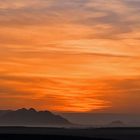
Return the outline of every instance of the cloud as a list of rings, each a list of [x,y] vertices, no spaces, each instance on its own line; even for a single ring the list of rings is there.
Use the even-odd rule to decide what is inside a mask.
[[[96,99],[96,95],[91,95],[90,94],[90,93],[83,91],[79,90],[82,83],[78,80],[77,80],[73,83],[71,83],[72,79],[58,78],[50,78],[32,77],[12,76],[5,75],[0,77],[0,100],[5,100],[5,105],[6,107],[8,103],[9,105],[9,101],[7,101],[7,98],[10,99],[10,104],[12,106],[18,107],[18,102],[14,102],[17,100],[21,100],[21,102],[25,101],[26,102],[22,105],[25,106],[30,107],[31,103],[35,108],[37,104],[38,105],[37,107],[38,109],[45,108],[56,111],[78,111],[82,112],[85,111],[89,111],[92,109],[98,109],[103,108],[108,106],[105,101]],[[89,100],[89,97],[90,96],[93,98]],[[90,95],[89,96],[87,96],[88,93]],[[8,107],[11,108],[10,106]]]
[[[106,87],[104,89],[105,93],[106,91],[106,96],[105,98],[110,101],[112,101],[112,108],[109,108],[108,112],[115,112],[124,113],[122,112],[131,113],[139,113],[138,109],[140,105],[139,101],[140,97],[140,80],[139,76],[135,76],[137,77],[127,77],[123,79],[121,78],[116,79],[108,81],[108,79],[106,82],[104,81],[106,83]]]
[[[4,0],[0,0],[0,9],[3,10],[10,10],[8,9],[13,10],[18,10],[27,9],[32,7],[36,8],[39,7],[41,8],[46,7],[50,5],[55,1],[53,0],[33,0],[35,1],[29,0],[23,0],[25,1],[19,0],[13,0],[15,1],[8,0],[2,1]]]
[[[67,110],[70,111],[90,111],[93,109],[109,108],[112,102],[112,112],[113,110],[119,111],[119,107],[124,109],[123,102],[125,96],[130,103],[130,93],[134,92],[136,95],[132,98],[137,101],[138,93],[137,86],[138,80],[132,78],[140,76],[140,68],[139,64],[140,60],[140,52],[139,41],[140,32],[139,23],[140,22],[139,13],[140,1],[114,0],[107,1],[103,0],[98,1],[88,0],[76,0],[72,1],[66,0],[14,0],[15,1],[7,0],[0,0],[0,71],[1,75],[0,78],[1,106],[8,108],[7,104],[13,108],[24,106],[24,102],[26,102],[28,106],[34,106],[38,108],[48,108],[52,110],[63,111]],[[97,80],[97,85],[89,79],[98,79],[102,78],[102,80]],[[103,81],[108,77],[109,81]],[[20,103],[14,101],[19,99]],[[131,77],[131,80],[124,78]],[[115,98],[120,98],[116,102]],[[80,100],[76,102],[75,98]],[[115,79],[120,76],[119,80]],[[117,107],[118,102],[120,105]],[[101,98],[97,96],[103,96]]]
[[[130,108],[136,108],[137,112],[139,105],[138,101],[140,97],[139,94],[140,88],[139,81],[139,77],[122,77],[102,79],[95,79],[89,78],[85,79],[77,78],[69,78],[47,77],[35,77],[8,75],[1,75],[0,78],[0,94],[1,106],[3,106],[11,108],[16,108],[20,106],[30,107],[31,106],[35,107],[38,109],[49,109],[54,111],[58,111],[65,112],[65,111],[72,112],[84,112],[88,111],[92,112],[96,111],[113,112],[133,112],[133,110],[127,110]],[[3,105],[3,100],[5,102]],[[133,97],[132,95],[133,92]]]
[[[110,39],[123,39],[127,37],[129,39],[138,39],[139,34],[135,34],[139,32],[139,24],[140,22],[138,12],[139,14],[139,7],[140,3],[137,1],[132,2],[123,0],[124,1],[118,1],[114,0],[108,1],[95,1],[89,0],[85,1],[81,0],[71,1],[65,0],[67,1],[61,0],[61,2],[63,5],[59,2],[55,0],[50,1],[50,0],[44,1],[46,0],[24,1],[15,1],[13,2],[8,0],[5,2],[1,1],[1,6],[6,7],[5,10],[1,9],[0,12],[0,22],[1,26],[12,28],[18,28],[19,32],[23,32],[21,26],[24,27],[24,30],[29,30],[33,33],[37,32],[36,29],[37,28],[41,30],[45,30],[47,32],[46,37],[47,39],[48,35],[54,29],[58,38],[57,32],[58,33],[62,32],[64,36],[63,37],[61,33],[62,38],[72,39],[71,37],[76,39],[83,38],[87,38],[92,39],[96,38],[101,39],[99,38]],[[12,7],[16,7],[13,10]],[[47,27],[50,30],[46,30]],[[71,30],[77,30],[72,32]],[[131,37],[130,34],[134,34]],[[61,38],[59,35],[59,40]]]

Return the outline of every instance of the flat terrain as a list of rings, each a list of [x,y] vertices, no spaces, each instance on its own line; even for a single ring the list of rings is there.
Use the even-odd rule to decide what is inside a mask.
[[[140,128],[101,128],[93,129],[95,128],[87,129],[68,128],[51,128],[33,127],[0,127],[0,140],[7,140],[16,139],[14,140],[21,139],[27,139],[44,140],[42,139],[51,140],[55,140],[59,139],[66,140],[104,140],[140,140]]]
[[[25,140],[29,139],[33,140],[31,139],[36,140],[62,140],[60,139],[65,140],[104,140],[106,139],[94,138],[83,137],[77,136],[67,136],[53,135],[35,135],[31,134],[33,135],[29,134],[31,135],[27,134],[29,135],[24,134],[20,135],[21,134],[10,134],[6,135],[7,134],[3,135],[0,135],[0,139],[3,140],[12,140],[10,139],[17,140]]]

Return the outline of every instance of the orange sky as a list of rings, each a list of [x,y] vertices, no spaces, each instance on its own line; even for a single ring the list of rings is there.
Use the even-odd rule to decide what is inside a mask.
[[[47,109],[52,111],[65,112],[127,112],[135,113],[139,111],[140,103],[140,33],[140,17],[139,13],[140,9],[140,1],[112,0],[107,1],[101,0],[44,0],[4,0],[6,1],[0,0],[0,109],[15,109],[23,107],[32,107],[43,110]]]

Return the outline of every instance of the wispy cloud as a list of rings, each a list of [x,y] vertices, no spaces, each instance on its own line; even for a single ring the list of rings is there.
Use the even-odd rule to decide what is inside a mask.
[[[7,105],[9,103],[13,109],[24,105],[24,102],[28,102],[28,106],[34,106],[38,108],[48,108],[52,110],[63,111],[90,111],[93,109],[100,109],[108,107],[112,104],[112,112],[114,108],[117,111],[122,108],[129,106],[129,105],[122,107],[124,99],[128,94],[127,101],[130,101],[130,93],[135,92],[134,99],[136,102],[139,97],[137,87],[130,88],[138,80],[132,80],[136,77],[139,77],[140,73],[140,49],[139,45],[140,41],[140,16],[139,18],[140,5],[140,1],[114,0],[107,1],[103,0],[76,0],[72,1],[66,0],[12,0],[0,0],[0,74],[0,95],[1,107],[11,107]],[[97,80],[97,88],[92,84],[89,79],[102,79],[101,82]],[[108,78],[107,84],[107,89],[103,86],[102,91],[98,90],[99,86],[105,85],[104,79]],[[125,78],[131,76],[132,82]],[[107,99],[106,93],[112,91]],[[114,98],[119,96],[119,100],[116,102]],[[15,102],[16,98],[20,100],[20,104],[18,105],[19,102]],[[116,80],[116,77],[120,77],[119,81]],[[126,80],[126,85],[123,83],[121,82]],[[119,102],[120,106],[114,106]],[[75,97],[79,99],[76,103]],[[101,95],[102,98],[95,97]],[[95,94],[96,89],[98,92]]]
[[[1,107],[9,108],[16,108],[22,106],[28,107],[32,106],[38,109],[42,109],[46,108],[54,111],[83,112],[101,111],[112,112],[128,112],[132,113],[134,111],[128,108],[138,109],[139,105],[138,101],[140,97],[139,95],[140,87],[139,81],[139,77],[124,77],[122,81],[122,77],[106,79],[85,79],[73,78],[43,77],[34,77],[7,75],[0,75],[0,97],[2,101],[0,104]],[[134,94],[132,98],[132,93]],[[11,106],[12,103],[12,107]]]

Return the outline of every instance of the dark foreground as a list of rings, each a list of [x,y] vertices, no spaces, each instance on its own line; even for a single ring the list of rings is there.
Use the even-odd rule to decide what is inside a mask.
[[[92,129],[94,128],[87,129],[68,128],[70,129],[63,128],[51,128],[33,127],[0,127],[0,140],[26,140],[30,139],[39,140],[60,140],[58,139],[67,140],[140,140],[140,128],[104,128]]]
[[[35,140],[104,140],[106,139],[91,138],[85,137],[71,136],[63,136],[57,135],[59,136],[55,135],[33,135],[29,134],[31,135],[24,134],[20,135],[21,134],[8,134],[6,135],[0,135],[0,139],[3,140],[12,140],[10,139],[15,140],[29,140],[27,139],[32,140],[32,139]]]

